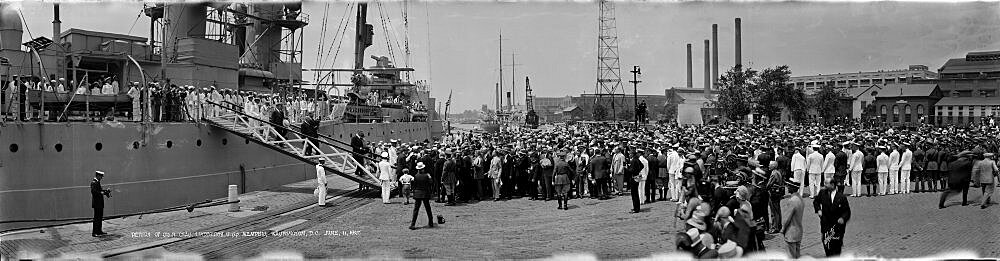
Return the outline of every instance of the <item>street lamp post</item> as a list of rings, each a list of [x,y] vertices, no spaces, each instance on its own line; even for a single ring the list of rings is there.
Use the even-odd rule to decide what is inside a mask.
[[[632,82],[634,87],[633,91],[634,108],[633,106],[634,114],[634,118],[636,125],[637,126],[638,126],[639,120],[639,116],[637,96],[637,84],[641,82],[642,81],[637,80],[637,75],[641,74],[640,68],[638,65],[634,65],[632,71],[629,72],[633,73],[633,80],[628,82]]]

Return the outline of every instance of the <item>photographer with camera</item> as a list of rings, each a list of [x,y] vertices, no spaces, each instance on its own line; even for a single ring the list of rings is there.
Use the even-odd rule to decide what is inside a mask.
[[[92,236],[96,237],[108,235],[102,231],[103,210],[104,206],[104,197],[111,197],[111,189],[103,189],[100,183],[104,175],[104,171],[96,171],[95,176],[90,185],[92,200],[92,206],[94,210],[94,214]]]

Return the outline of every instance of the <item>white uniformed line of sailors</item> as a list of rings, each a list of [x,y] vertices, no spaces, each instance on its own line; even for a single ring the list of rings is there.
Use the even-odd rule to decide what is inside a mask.
[[[306,116],[311,113],[315,115],[322,115],[322,119],[329,119],[332,113],[330,101],[326,100],[317,101],[303,97],[290,97],[285,103],[280,102],[280,97],[276,94],[259,94],[248,91],[235,91],[227,89],[218,89],[214,87],[200,88],[188,85],[180,87],[187,92],[186,94],[184,104],[191,117],[198,119],[205,117],[217,117],[223,113],[222,109],[218,108],[207,103],[209,101],[223,105],[238,105],[243,113],[262,120],[268,120],[270,113],[277,109],[277,104],[283,104],[287,120],[291,123],[299,123],[305,120]],[[256,121],[250,121],[251,127],[259,126]]]

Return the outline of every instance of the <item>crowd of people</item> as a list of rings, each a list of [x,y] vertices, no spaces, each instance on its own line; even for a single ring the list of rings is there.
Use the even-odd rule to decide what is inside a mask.
[[[388,189],[396,189],[404,175],[428,175],[431,180],[430,193],[437,202],[449,205],[470,201],[491,200],[499,201],[522,197],[534,200],[557,200],[557,210],[569,210],[569,200],[583,198],[603,200],[627,194],[631,197],[634,213],[642,212],[640,205],[663,201],[678,202],[676,217],[687,226],[678,235],[678,248],[699,257],[724,257],[764,250],[763,240],[766,233],[783,234],[793,257],[797,257],[802,235],[803,196],[813,197],[813,211],[820,216],[824,247],[828,256],[839,255],[846,225],[850,218],[849,197],[868,197],[919,192],[943,192],[938,205],[942,207],[951,194],[962,193],[962,205],[966,205],[969,183],[983,188],[982,208],[988,207],[990,194],[996,186],[997,164],[991,159],[998,148],[996,126],[936,127],[928,125],[910,128],[852,125],[818,125],[723,124],[699,126],[653,125],[640,127],[624,124],[591,123],[482,135],[466,133],[448,136],[437,142],[405,143],[394,141],[378,144],[371,150],[386,168],[371,166]],[[383,202],[390,202],[390,194],[383,194]]]
[[[298,124],[305,121],[307,114],[313,114],[317,120],[339,119],[345,108],[340,108],[343,102],[336,97],[328,97],[322,94],[312,98],[303,91],[283,95],[234,90],[212,86],[201,88],[189,85],[161,84],[153,81],[146,86],[146,95],[149,99],[148,108],[151,120],[157,122],[174,122],[195,120],[221,115],[223,110],[206,102],[213,102],[250,115],[266,119],[274,110],[281,110],[290,124]],[[142,85],[138,82],[125,83],[128,86],[120,86],[118,81],[113,77],[106,77],[93,82],[85,82],[78,85],[73,81],[68,82],[62,78],[50,81],[45,78],[14,76],[11,80],[2,85],[2,100],[3,114],[8,117],[24,113],[24,120],[33,119],[49,119],[49,112],[42,112],[35,108],[15,105],[37,102],[38,97],[18,94],[28,90],[38,90],[79,95],[109,96],[126,95],[132,99],[132,111],[98,111],[95,105],[90,116],[91,120],[124,120],[141,121],[142,93]],[[77,97],[79,102],[85,99]],[[73,93],[73,86],[78,86]],[[24,97],[24,102],[18,99]]]

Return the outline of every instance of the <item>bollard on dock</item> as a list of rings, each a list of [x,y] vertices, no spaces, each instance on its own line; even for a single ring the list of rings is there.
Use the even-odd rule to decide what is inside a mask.
[[[236,185],[228,185],[228,202],[231,202],[229,211],[232,212],[238,212],[240,208],[239,204],[237,201],[239,200],[238,195],[238,186]]]

